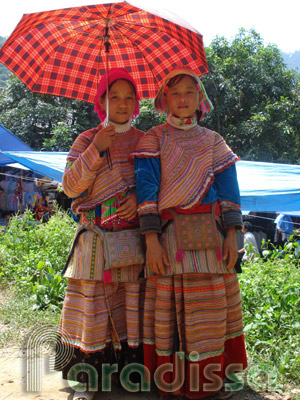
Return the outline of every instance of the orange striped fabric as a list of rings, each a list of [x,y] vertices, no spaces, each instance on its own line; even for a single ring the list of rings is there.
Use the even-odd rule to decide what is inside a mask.
[[[75,141],[67,157],[67,164],[62,182],[63,188],[68,197],[75,198],[72,204],[72,211],[77,214],[84,210],[92,209],[102,202],[107,200],[115,196],[119,193],[125,192],[135,187],[134,166],[128,157],[134,150],[143,134],[143,132],[131,127],[127,132],[117,133],[117,138],[114,143],[110,148],[110,153],[112,164],[112,169],[108,168],[107,155],[100,157],[99,153],[95,146],[91,144],[95,135],[101,127],[101,124],[96,128],[91,129],[80,134]]]
[[[162,365],[168,363],[173,364],[173,373],[166,373],[163,379],[166,382],[174,382],[176,375],[175,353],[180,352],[184,353],[183,364],[184,371],[179,374],[183,379],[181,386],[173,389],[171,384],[171,393],[193,399],[199,399],[217,392],[221,387],[222,381],[226,375],[227,367],[233,367],[240,372],[247,367],[247,359],[243,331],[241,298],[238,280],[236,274],[219,275],[199,274],[189,274],[187,275],[176,275],[169,277],[155,277],[147,279],[144,312],[144,363],[150,372],[152,379],[157,368]],[[207,373],[212,366],[221,386],[206,390],[203,384],[212,382]],[[159,392],[162,396],[171,394],[159,386]]]
[[[62,338],[62,342],[80,349],[84,352],[94,352],[99,351],[105,348],[107,344],[112,342],[116,349],[121,349],[121,341],[127,340],[129,347],[137,347],[142,339],[141,332],[141,325],[143,310],[143,287],[144,283],[137,282],[133,283],[116,283],[104,284],[98,281],[69,279],[68,282],[59,329]]]
[[[165,209],[175,207],[180,204],[182,209],[188,209],[199,203],[204,197],[214,179],[214,174],[220,172],[225,168],[236,162],[238,158],[227,145],[224,140],[219,134],[198,125],[188,131],[183,131],[172,127],[168,123],[149,130],[140,141],[138,147],[131,156],[142,157],[160,157],[161,165],[161,181],[158,202],[158,211],[160,212]],[[139,208],[139,214],[144,210],[142,205]]]
[[[187,356],[193,351],[197,351],[201,360],[223,352],[226,340],[243,334],[243,329],[241,299],[238,279],[236,274],[219,275],[199,274],[189,274],[185,275],[175,275],[171,277],[155,277],[147,279],[144,318],[144,343],[155,344],[157,354],[166,355],[173,353],[173,339],[176,322],[180,333],[180,346]]]

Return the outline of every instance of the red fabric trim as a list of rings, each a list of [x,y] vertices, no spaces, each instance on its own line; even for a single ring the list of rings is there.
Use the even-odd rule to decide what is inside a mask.
[[[196,205],[188,209],[181,209],[180,207],[176,207],[174,208],[177,213],[181,214],[185,214],[206,213],[210,213],[211,211],[212,205],[213,204],[209,203],[208,204]],[[161,219],[168,220],[172,220],[173,218],[169,211],[166,209],[160,214]],[[219,204],[217,201],[215,214],[218,215],[221,213]]]
[[[185,359],[185,377],[184,382],[180,389],[172,391],[172,394],[183,395],[190,399],[199,399],[214,394],[220,390],[222,382],[226,375],[226,368],[228,368],[227,375],[243,370],[247,367],[247,358],[245,348],[244,336],[241,335],[233,339],[229,339],[225,342],[224,351],[221,355],[208,358],[204,360],[191,362]],[[155,345],[143,344],[144,354],[144,363],[150,373],[153,382],[154,373],[161,364],[168,363],[172,363],[173,367],[174,373],[166,372],[163,377],[164,381],[169,383],[174,382],[176,376],[175,365],[175,354],[167,356],[157,356],[155,349]],[[191,391],[191,386],[196,383],[195,377],[190,374],[194,370],[198,373],[199,385],[197,385],[200,390]],[[159,389],[160,395],[166,395],[171,393]],[[211,385],[209,389],[203,390],[203,384]],[[238,364],[240,368],[234,368],[234,364]],[[203,375],[206,367],[206,377]]]
[[[228,168],[232,165],[241,160],[240,159],[237,155],[234,159],[235,160],[233,160],[229,162],[221,168],[216,170],[215,172],[214,170],[214,174],[218,173],[216,174],[218,174],[222,172],[227,168]]]

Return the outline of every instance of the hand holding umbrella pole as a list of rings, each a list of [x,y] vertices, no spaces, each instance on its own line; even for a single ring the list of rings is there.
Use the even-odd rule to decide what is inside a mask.
[[[106,63],[106,121],[105,126],[109,126],[109,94],[108,96],[109,90],[109,73],[108,75],[109,69],[109,49],[110,45],[109,40],[109,18],[106,19],[104,34],[103,36],[105,49]],[[107,149],[106,152],[108,164],[108,168],[112,169],[112,164],[111,157],[109,149]],[[114,5],[112,8],[112,14],[113,12]]]

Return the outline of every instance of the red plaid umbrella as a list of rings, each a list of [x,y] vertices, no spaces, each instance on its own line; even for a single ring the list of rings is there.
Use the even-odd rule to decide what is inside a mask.
[[[179,65],[189,65],[199,76],[208,72],[202,36],[192,28],[188,28],[125,2],[67,8],[24,15],[11,35],[0,49],[0,61],[22,80],[33,92],[45,93],[77,99],[93,103],[98,82],[107,69],[106,55],[108,55],[109,67],[125,67],[136,81],[139,93],[142,98],[153,98],[166,74]]]

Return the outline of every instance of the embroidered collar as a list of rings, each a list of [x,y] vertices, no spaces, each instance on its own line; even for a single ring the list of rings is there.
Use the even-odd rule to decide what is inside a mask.
[[[129,119],[128,121],[123,124],[118,124],[114,122],[110,121],[109,120],[109,124],[114,126],[117,133],[123,133],[127,132],[131,129],[132,119]],[[105,119],[104,123],[104,127],[107,123],[107,122]]]
[[[167,122],[172,126],[176,128],[184,130],[188,130],[197,126],[197,121],[195,116],[190,118],[179,118],[174,116],[173,114],[169,113],[167,116]]]

